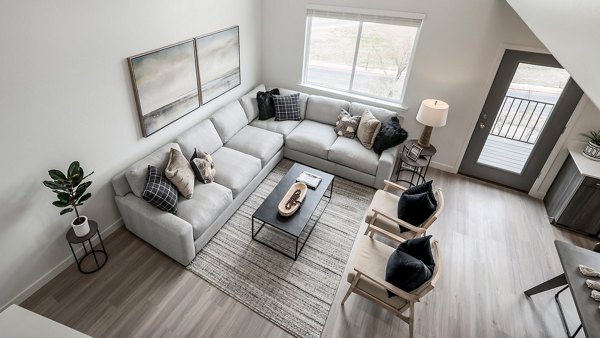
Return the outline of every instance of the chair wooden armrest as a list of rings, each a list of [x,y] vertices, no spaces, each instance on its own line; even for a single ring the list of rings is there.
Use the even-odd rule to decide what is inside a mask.
[[[384,186],[383,190],[388,192],[388,188],[391,187],[395,188],[403,192],[407,190],[407,188],[400,185],[396,183],[392,182],[388,180],[384,180]]]
[[[374,232],[379,234],[385,237],[398,243],[402,243],[406,241],[407,240],[396,235],[378,227],[374,225],[370,224],[369,226],[368,224],[368,231]]]
[[[421,234],[426,233],[427,229],[415,226],[408,223],[407,222],[385,213],[381,210],[376,208],[372,209],[374,213],[373,218],[375,218],[380,215],[385,218],[389,219],[389,220],[402,226],[418,234]]]
[[[359,267],[354,266],[354,270],[358,272],[357,276],[368,278],[377,284],[401,298],[409,302],[419,302],[419,297],[402,290],[386,281],[382,278],[377,276],[370,275],[366,273]]]

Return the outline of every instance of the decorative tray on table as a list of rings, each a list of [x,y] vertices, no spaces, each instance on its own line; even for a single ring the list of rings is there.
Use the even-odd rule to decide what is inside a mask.
[[[292,185],[279,204],[278,207],[279,214],[283,216],[288,217],[294,214],[298,210],[302,203],[306,195],[308,187],[305,183],[301,182],[297,182]]]

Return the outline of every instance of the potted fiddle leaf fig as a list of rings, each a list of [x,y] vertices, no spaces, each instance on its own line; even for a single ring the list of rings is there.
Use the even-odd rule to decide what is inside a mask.
[[[76,235],[82,237],[89,233],[89,226],[87,217],[79,214],[77,207],[82,206],[84,202],[91,197],[91,193],[86,193],[87,188],[93,183],[90,181],[84,182],[85,179],[95,172],[85,175],[78,161],[74,161],[69,166],[66,175],[61,171],[56,169],[49,170],[49,175],[52,180],[43,181],[43,184],[57,194],[57,200],[52,203],[55,207],[64,208],[60,211],[60,215],[66,214],[75,210],[76,216],[71,223]]]
[[[580,134],[588,140],[586,146],[583,151],[584,156],[593,160],[600,161],[600,130],[598,131],[589,131],[591,132]]]

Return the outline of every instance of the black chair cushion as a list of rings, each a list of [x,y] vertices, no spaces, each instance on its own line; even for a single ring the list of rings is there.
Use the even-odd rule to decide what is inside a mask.
[[[387,263],[385,280],[391,284],[407,292],[411,292],[421,286],[431,278],[432,274],[431,270],[421,261],[403,251],[396,249],[390,256]],[[392,292],[388,291],[388,296],[391,297],[395,296]]]
[[[431,201],[427,192],[422,192],[424,193],[412,194],[403,193],[400,197],[397,210],[397,214],[398,218],[415,226],[419,226],[436,211],[436,206]],[[401,227],[401,231],[406,230]]]
[[[430,238],[433,236],[429,235],[408,240],[400,244],[397,249],[404,252],[421,261],[433,272],[435,266],[435,262],[431,248]]]
[[[417,194],[425,192],[427,192],[431,202],[437,207],[437,201],[434,194],[432,184],[432,180],[419,185],[417,185],[406,190],[404,193],[410,195]]]

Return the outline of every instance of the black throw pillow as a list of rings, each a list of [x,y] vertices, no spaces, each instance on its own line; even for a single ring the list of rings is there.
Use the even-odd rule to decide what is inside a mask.
[[[431,203],[437,207],[437,201],[434,194],[432,184],[432,180],[422,184],[414,186],[408,189],[403,193],[411,195],[427,192],[430,199]]]
[[[381,124],[381,128],[374,141],[373,149],[376,153],[380,155],[385,150],[391,147],[393,147],[402,143],[407,139],[408,133],[402,128],[398,119],[396,116],[393,116]]]
[[[173,214],[177,213],[178,192],[174,185],[173,185],[159,169],[153,166],[149,165],[148,168],[147,180],[146,185],[142,193],[142,198],[158,209],[169,212]]]
[[[402,251],[397,249],[390,256],[387,263],[385,280],[391,284],[407,292],[411,292],[421,286],[431,278],[432,274],[431,270],[420,260]],[[396,295],[388,291],[388,296],[392,297]]]
[[[398,218],[411,224],[411,225],[418,226],[420,225],[435,212],[436,206],[431,202],[427,192],[411,195],[409,194],[403,193],[400,197],[397,210]],[[400,232],[407,230],[401,227]]]
[[[408,240],[400,244],[397,249],[404,252],[421,261],[433,272],[435,266],[435,262],[431,248],[431,244],[430,240],[432,236],[429,235]]]
[[[270,118],[275,117],[275,107],[273,99],[273,95],[279,95],[280,93],[279,89],[275,88],[270,91],[263,92],[259,91],[256,98],[257,98],[259,114],[259,120],[266,120]]]

